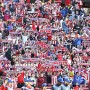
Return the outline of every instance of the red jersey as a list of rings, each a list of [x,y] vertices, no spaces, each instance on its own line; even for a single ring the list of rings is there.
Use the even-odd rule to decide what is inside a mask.
[[[17,78],[18,78],[18,83],[24,83],[24,72],[23,72],[19,74]]]

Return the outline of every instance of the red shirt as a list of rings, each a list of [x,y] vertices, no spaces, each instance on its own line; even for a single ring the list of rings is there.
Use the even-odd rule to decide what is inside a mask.
[[[41,68],[42,65],[39,63],[37,68]]]
[[[9,14],[5,14],[4,16],[4,20],[7,21],[9,18],[10,20],[10,15]]]
[[[22,18],[18,18],[17,22],[20,23],[22,22]]]
[[[60,12],[57,12],[57,14],[58,18],[62,18],[62,16]]]
[[[89,79],[89,85],[90,85],[90,79]],[[89,86],[90,87],[90,86]]]
[[[35,24],[32,24],[32,30],[35,31],[36,29]]]
[[[3,72],[2,69],[3,68],[0,68],[0,72]]]
[[[73,88],[75,89],[73,90],[79,90],[79,87],[77,86]]]
[[[1,87],[0,85],[0,90],[4,90],[4,85],[2,85]]]
[[[58,54],[57,56],[58,60],[63,60],[63,59],[62,55]]]
[[[4,90],[8,90],[7,86],[6,88],[5,86]]]
[[[24,83],[24,72],[23,72],[19,74],[17,78],[18,78],[18,81],[17,79],[18,83]]]
[[[70,0],[66,0],[65,4],[68,5],[70,5],[71,1]]]
[[[55,67],[53,65],[51,68],[52,73],[55,69]]]
[[[54,0],[59,3],[62,1],[60,0]]]
[[[38,87],[41,87],[44,82],[45,84],[45,78],[43,77],[39,77],[37,80]]]
[[[26,3],[30,3],[30,0],[26,0]]]
[[[47,34],[48,40],[49,41],[53,40],[52,39],[52,34]]]

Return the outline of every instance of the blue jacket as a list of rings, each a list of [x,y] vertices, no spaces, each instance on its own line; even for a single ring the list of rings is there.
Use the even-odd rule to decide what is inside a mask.
[[[70,32],[69,31],[69,29],[65,22],[63,22],[62,25],[63,31],[66,33]]]
[[[65,17],[67,16],[68,12],[68,8],[64,8],[66,9],[62,9],[61,12],[62,16]]]
[[[81,38],[77,38],[75,41],[75,44],[81,46],[83,40]]]
[[[62,9],[61,12],[62,16],[65,17],[66,17],[65,9]]]
[[[80,84],[85,84],[86,80],[82,77],[81,76]]]
[[[73,81],[72,84],[75,85],[77,84],[80,85],[82,81],[81,80],[82,77],[79,75],[80,76],[74,75]]]

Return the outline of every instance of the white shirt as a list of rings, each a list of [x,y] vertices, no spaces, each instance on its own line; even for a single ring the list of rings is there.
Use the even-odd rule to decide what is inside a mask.
[[[69,59],[67,59],[69,65],[70,64],[71,66],[71,60]]]
[[[7,86],[8,90],[13,90],[13,88],[8,87]]]
[[[24,44],[25,44],[28,38],[28,36],[26,36],[22,35],[22,40]]]
[[[61,28],[62,26],[63,20],[60,20]]]
[[[2,38],[2,33],[0,33],[0,38]]]

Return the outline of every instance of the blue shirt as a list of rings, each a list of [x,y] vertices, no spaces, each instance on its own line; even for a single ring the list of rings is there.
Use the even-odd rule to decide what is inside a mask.
[[[83,40],[81,38],[77,38],[75,41],[75,44],[81,46]]]
[[[67,16],[68,12],[68,8],[64,8],[66,9],[62,9],[61,12],[62,16],[65,17]]]
[[[63,8],[61,11],[62,16],[65,17],[66,16],[65,11]]]
[[[61,90],[61,86],[58,86],[56,83],[54,86],[53,84],[52,90]]]
[[[12,25],[8,25],[7,28],[7,30],[13,30],[13,26]]]
[[[67,86],[63,85],[62,84],[61,90],[71,90],[70,85]]]
[[[81,76],[79,75],[80,76],[74,75],[74,78],[72,84],[74,85],[78,84],[79,86],[81,83]]]

